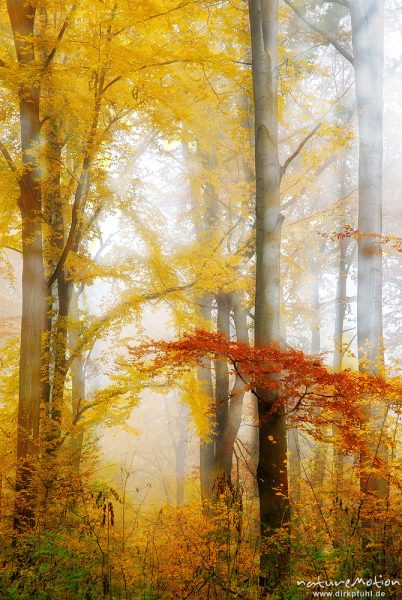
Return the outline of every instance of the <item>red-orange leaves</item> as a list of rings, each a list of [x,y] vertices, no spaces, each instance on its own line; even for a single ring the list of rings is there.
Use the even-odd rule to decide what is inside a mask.
[[[163,377],[165,382],[174,384],[180,376],[199,365],[205,358],[226,360],[230,373],[240,375],[246,387],[262,402],[258,390],[279,390],[279,404],[284,405],[288,418],[289,426],[296,426],[314,435],[326,425],[338,424],[343,439],[339,442],[347,451],[357,451],[364,442],[362,431],[364,405],[367,401],[372,402],[389,403],[400,396],[402,388],[398,379],[388,380],[366,374],[348,371],[333,373],[315,356],[307,356],[303,352],[290,349],[281,350],[275,343],[258,349],[237,342],[229,341],[220,335],[203,330],[194,330],[176,341],[155,341],[130,348],[133,364],[146,378]],[[271,407],[272,412],[278,408],[276,404]]]

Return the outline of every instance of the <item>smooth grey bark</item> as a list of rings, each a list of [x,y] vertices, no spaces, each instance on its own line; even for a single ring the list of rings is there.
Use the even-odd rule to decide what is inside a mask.
[[[359,145],[359,195],[358,228],[360,234],[369,234],[382,235],[382,178],[383,156],[383,75],[384,53],[384,0],[353,0],[349,5],[351,17],[355,80],[358,111]],[[382,300],[382,253],[381,240],[377,237],[360,237],[358,241],[357,325],[357,337],[359,361],[359,369],[363,372],[380,374],[384,365]],[[376,457],[386,459],[386,451],[380,440],[384,415],[382,410],[368,408],[366,418],[375,432],[375,441],[361,456],[361,474],[360,483],[362,492],[385,497],[388,492],[386,478],[369,472]]]
[[[384,0],[353,0],[349,5],[351,16],[359,134],[359,195],[358,228],[360,236],[358,241],[357,324],[357,335],[359,366],[360,371],[381,376],[384,365],[382,297],[382,247],[380,237],[382,233],[382,181],[383,159],[383,80],[384,58]],[[373,498],[380,511],[380,502],[386,503],[388,496],[388,478],[373,468],[379,462],[387,463],[387,449],[383,441],[383,433],[387,413],[385,408],[373,404],[365,409],[365,420],[370,432],[369,440],[360,453],[360,488],[363,498]],[[365,573],[372,576],[380,569],[384,568],[386,557],[386,548],[371,547],[372,538],[383,544],[385,531],[371,518],[367,518],[362,514],[362,534],[363,564]],[[364,237],[364,234],[373,234],[379,237]]]
[[[359,198],[358,229],[360,233],[382,236],[382,177],[383,141],[383,0],[355,0],[350,4],[358,112],[359,138]],[[383,366],[382,332],[382,255],[380,239],[363,238],[358,241],[358,288],[357,292],[358,344],[361,360],[366,356],[371,363],[362,369],[375,371]]]
[[[256,284],[255,307],[255,346],[260,347],[280,340],[280,249],[282,217],[280,210],[280,189],[281,171],[278,152],[278,0],[249,0],[249,12],[251,36],[255,135],[256,190]],[[288,572],[289,556],[287,544],[279,549],[270,544],[270,537],[282,527],[288,525],[290,516],[288,495],[286,422],[283,408],[274,408],[279,394],[258,388],[259,430],[259,458],[257,472],[260,506],[260,529],[262,541],[260,556],[261,584],[271,590],[278,586]]]

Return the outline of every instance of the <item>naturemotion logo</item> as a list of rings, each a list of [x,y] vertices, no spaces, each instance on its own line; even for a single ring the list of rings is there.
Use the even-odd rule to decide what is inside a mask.
[[[401,586],[401,581],[394,579],[385,579],[380,575],[379,577],[375,576],[374,579],[357,577],[353,580],[349,579],[341,580],[322,580],[319,575],[316,580],[297,580],[296,582],[298,587],[302,587],[311,590],[313,598],[386,598],[386,590],[397,586]]]

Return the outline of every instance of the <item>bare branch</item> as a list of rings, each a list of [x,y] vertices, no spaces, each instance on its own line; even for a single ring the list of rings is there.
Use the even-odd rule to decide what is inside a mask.
[[[337,160],[337,154],[333,154],[316,170],[313,177],[317,177],[323,173],[327,168]],[[281,205],[281,210],[285,210],[300,200],[300,196],[295,196],[297,197],[292,197]]]
[[[7,163],[7,164],[12,171],[17,174],[18,170],[11,156],[3,143],[3,142],[0,141],[0,151],[3,155],[4,158]]]
[[[130,300],[125,300],[113,307],[111,313],[105,315],[96,320],[96,321],[86,334],[89,333],[91,337],[95,337],[100,330],[104,327],[107,327],[114,318],[119,316],[122,310],[129,308],[132,301]],[[168,287],[163,290],[142,295],[135,298],[136,302],[140,301],[144,303],[159,299],[163,299],[165,296],[179,292],[188,290],[194,287],[197,282],[193,281],[187,284],[170,287]],[[88,341],[88,336],[82,335],[76,346],[72,351],[67,361],[67,365],[70,366],[72,362],[84,349]]]
[[[137,71],[141,71],[151,67],[167,66],[175,64],[203,64],[210,61],[206,60],[189,58],[188,59],[184,58],[185,59],[174,59],[166,61],[157,62],[143,65]]]
[[[9,250],[11,250],[20,254],[22,254],[22,250],[19,249],[8,245],[6,245],[2,247],[5,248]]]
[[[117,82],[122,79],[122,78],[121,74],[120,76],[117,76],[113,79],[105,86],[103,88],[100,92],[100,94],[102,94],[109,88]]]
[[[291,163],[300,153],[303,148],[307,143],[314,135],[318,130],[321,127],[322,123],[317,124],[305,137],[300,143],[296,149],[286,160],[284,164],[281,168],[281,177],[283,176],[286,170]]]
[[[181,9],[192,4],[196,4],[200,3],[196,0],[188,0],[190,1],[185,1],[178,4],[177,6],[160,13],[155,14],[150,16],[146,18],[143,22],[148,22],[146,21],[152,20],[159,17],[164,16],[171,13]]]
[[[353,57],[336,39],[309,20],[297,6],[295,6],[291,0],[283,0],[305,24],[321,36],[330,44],[352,65],[354,65]]]
[[[88,170],[89,165],[84,164],[84,167],[81,173],[75,194],[72,212],[71,225],[65,246],[58,262],[53,272],[48,281],[48,287],[50,288],[57,279],[63,268],[69,253],[73,246],[78,228],[79,228],[79,213],[81,206],[81,199],[83,195],[85,187],[86,188],[89,175]]]

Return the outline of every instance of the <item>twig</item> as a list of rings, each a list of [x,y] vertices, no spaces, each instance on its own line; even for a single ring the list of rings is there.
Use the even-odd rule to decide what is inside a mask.
[[[302,11],[289,0],[284,0],[284,1],[304,23],[314,31],[320,35],[330,44],[353,66],[354,62],[353,56],[334,38],[328,33],[324,31],[319,27],[313,23],[304,15]]]
[[[322,123],[319,123],[310,131],[300,143],[294,152],[287,158],[285,162],[281,168],[281,177],[282,177],[291,163],[300,153],[303,148],[307,143],[314,135],[318,130],[321,127]]]

